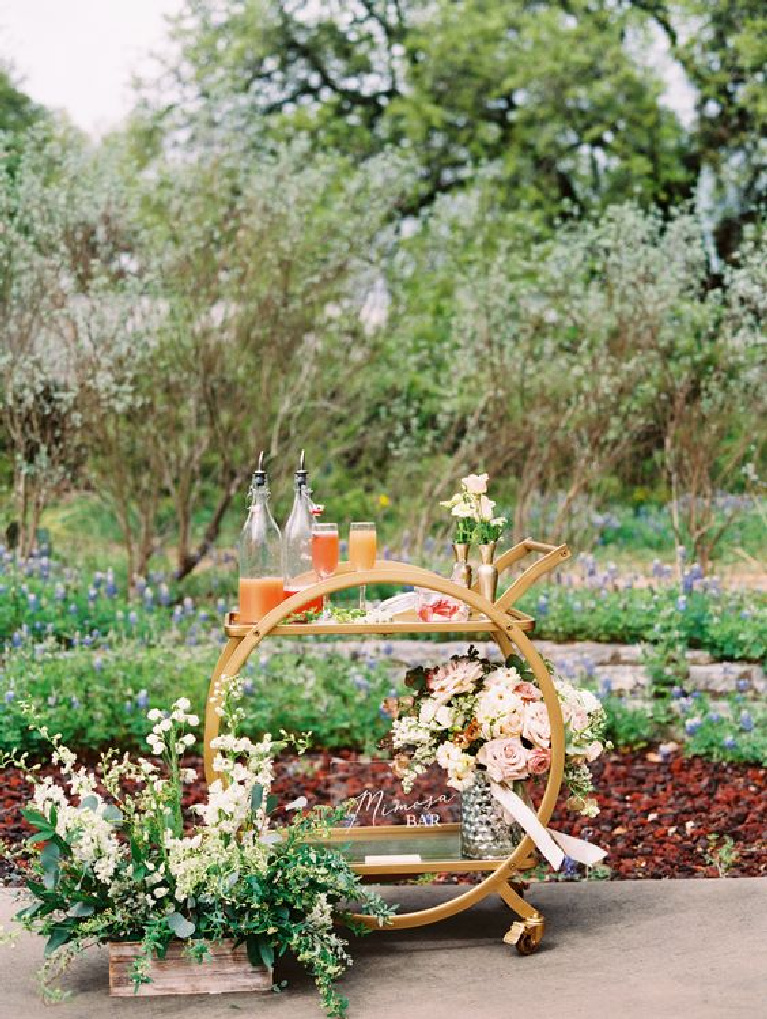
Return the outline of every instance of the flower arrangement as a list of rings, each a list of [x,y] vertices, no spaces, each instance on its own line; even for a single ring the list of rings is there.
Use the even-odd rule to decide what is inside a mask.
[[[504,516],[494,516],[495,502],[487,496],[488,473],[471,474],[462,479],[460,491],[439,505],[449,509],[455,520],[454,540],[456,544],[471,544],[475,542],[480,545],[496,542],[499,538],[507,521]]]
[[[490,781],[512,789],[533,776],[543,775],[549,770],[551,755],[551,730],[547,711],[530,666],[522,659],[512,655],[502,667],[480,658],[472,647],[467,656],[456,656],[440,667],[429,671],[420,667],[408,671],[405,682],[414,694],[395,705],[390,743],[395,755],[391,765],[408,793],[419,774],[435,762],[448,773],[447,785],[461,792],[473,786],[478,771],[485,772]],[[604,750],[605,713],[598,699],[587,690],[578,689],[560,678],[554,679],[566,729],[566,760],[564,781],[570,792],[569,807],[591,817],[599,813],[596,801],[589,795],[594,789],[589,766]]]
[[[49,742],[62,783],[38,775],[39,768],[11,755],[0,761],[23,766],[34,788],[32,803],[23,815],[35,830],[22,854],[26,857],[26,887],[34,899],[16,918],[26,929],[47,936],[42,981],[47,998],[62,996],[50,983],[77,954],[93,943],[124,941],[141,943],[132,974],[136,986],[148,982],[151,957],[164,955],[173,939],[183,940],[192,959],[204,961],[210,944],[227,939],[246,944],[250,963],[271,966],[275,957],[289,948],[312,973],[329,1016],[344,1016],[346,1004],[333,985],[350,963],[345,941],[334,928],[334,920],[360,929],[340,907],[351,900],[383,924],[391,914],[390,908],[361,884],[340,853],[318,844],[332,823],[339,823],[347,808],[301,811],[302,802],[293,803],[292,822],[275,830],[269,820],[276,805],[271,792],[274,756],[287,742],[266,734],[257,742],[231,731],[213,741],[216,771],[224,778],[211,783],[206,803],[196,806],[197,824],[184,826],[182,788],[196,773],[181,766],[181,757],[196,741],[188,729],[199,724],[186,698],[179,698],[169,712],[149,711],[153,728],[147,740],[154,759],[104,754],[95,772],[78,765],[76,756],[44,728],[37,731]],[[229,719],[238,717],[230,708],[239,693],[236,677],[225,699]],[[307,744],[295,740],[300,752]]]

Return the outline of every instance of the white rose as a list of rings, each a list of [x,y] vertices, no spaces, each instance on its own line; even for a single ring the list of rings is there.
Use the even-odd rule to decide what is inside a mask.
[[[445,705],[441,705],[436,711],[434,715],[434,720],[444,729],[449,729],[453,721],[452,716],[452,710]]]
[[[589,690],[584,689],[580,691],[581,702],[586,711],[590,714],[594,713],[600,706],[600,702],[596,696]]]
[[[474,511],[472,506],[469,502],[461,501],[453,506],[452,510],[452,514],[454,517],[467,518],[472,516]]]
[[[489,475],[486,473],[478,475],[473,473],[462,479],[462,483],[468,493],[475,495],[479,495],[484,494],[487,490],[487,484]]]

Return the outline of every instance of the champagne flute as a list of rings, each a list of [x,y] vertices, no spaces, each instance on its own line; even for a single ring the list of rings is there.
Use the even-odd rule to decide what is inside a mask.
[[[352,522],[350,526],[349,545],[349,560],[352,567],[355,571],[371,570],[375,567],[377,544],[376,525],[372,522]],[[366,611],[366,592],[365,585],[360,585],[359,606],[362,611]]]
[[[339,561],[339,538],[338,527],[336,523],[314,522],[312,528],[312,563],[319,580],[324,580],[334,575],[337,569]],[[326,596],[323,596],[323,612],[326,607]]]

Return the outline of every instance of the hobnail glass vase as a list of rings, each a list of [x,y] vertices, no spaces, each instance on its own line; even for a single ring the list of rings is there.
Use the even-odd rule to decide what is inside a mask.
[[[489,781],[484,771],[476,770],[474,785],[461,792],[461,854],[463,858],[474,859],[491,859],[507,857],[513,852],[522,840],[524,833],[519,825],[505,820],[503,808],[491,793]]]

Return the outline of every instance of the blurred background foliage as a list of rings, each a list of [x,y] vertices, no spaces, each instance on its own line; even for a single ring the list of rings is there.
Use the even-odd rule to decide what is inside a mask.
[[[504,0],[189,0],[173,24],[174,48],[137,92],[134,114],[125,127],[96,143],[27,99],[9,67],[0,73],[0,475],[4,481],[0,518],[23,555],[43,525],[78,556],[119,548],[121,576],[146,575],[151,564],[170,559],[179,579],[195,573],[213,548],[231,543],[259,448],[268,450],[280,516],[299,449],[306,446],[317,496],[332,518],[376,518],[385,541],[418,552],[447,529],[436,505],[467,470],[488,469],[513,533],[588,545],[648,531],[640,512],[662,516],[653,552],[685,545],[704,571],[736,545],[745,563],[763,556],[767,269],[763,203],[767,189],[767,18],[758,0],[713,4],[697,0]],[[685,99],[668,91],[672,71]]]

